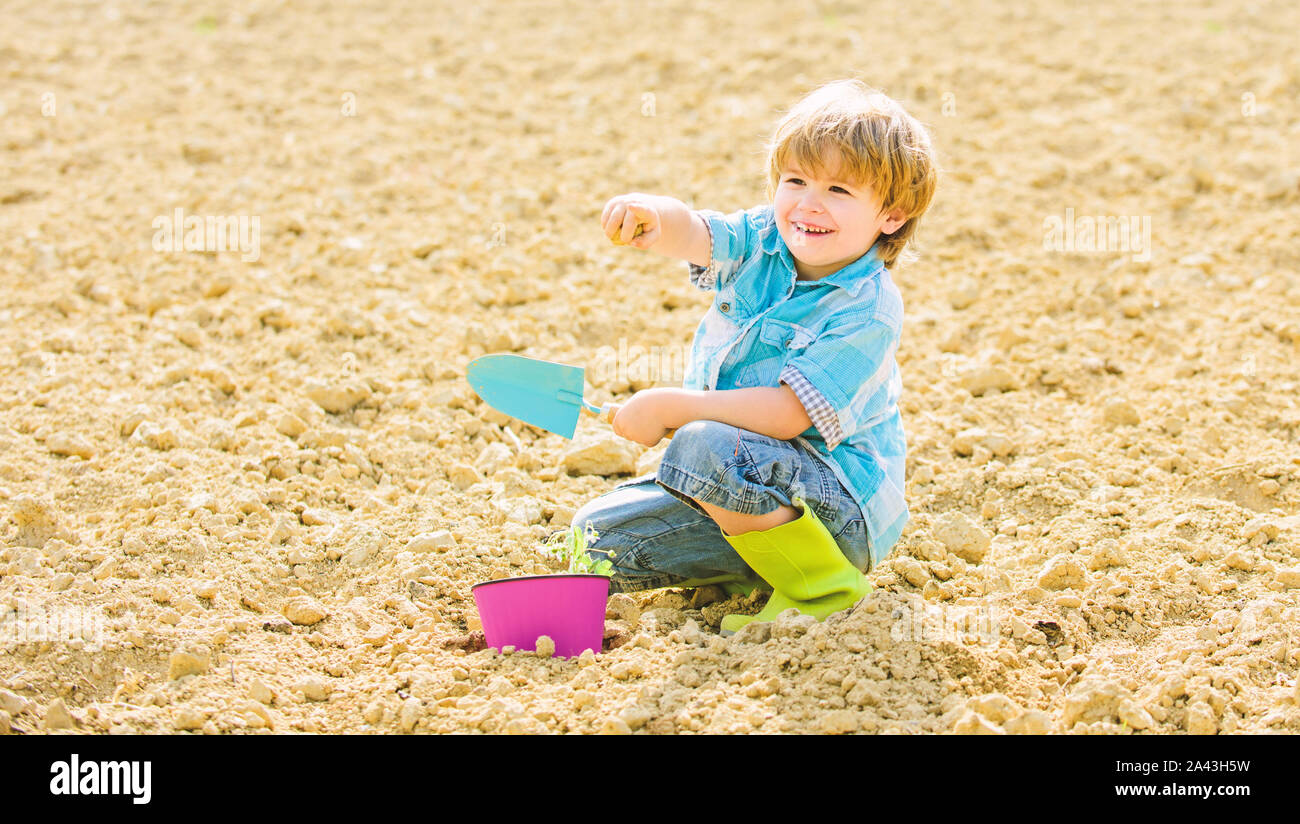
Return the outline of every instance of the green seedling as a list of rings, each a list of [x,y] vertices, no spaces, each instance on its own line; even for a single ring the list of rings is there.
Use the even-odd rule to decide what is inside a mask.
[[[589,520],[582,529],[575,525],[564,531],[550,537],[543,548],[548,553],[558,558],[567,565],[568,574],[585,574],[608,575],[613,566],[609,560],[597,560],[587,553],[588,544],[600,537]]]

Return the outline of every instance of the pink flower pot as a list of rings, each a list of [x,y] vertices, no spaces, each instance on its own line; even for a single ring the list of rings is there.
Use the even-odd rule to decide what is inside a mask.
[[[587,648],[598,654],[602,649],[605,613],[610,583],[609,576],[589,574],[556,574],[509,578],[476,584],[471,588],[477,605],[487,645],[496,648],[511,646],[521,650],[534,650],[538,636],[549,636],[555,644],[555,655],[565,657],[580,655]]]

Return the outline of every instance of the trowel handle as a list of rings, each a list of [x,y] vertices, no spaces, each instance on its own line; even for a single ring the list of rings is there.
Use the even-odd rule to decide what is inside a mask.
[[[582,403],[582,411],[588,413],[604,423],[611,424],[622,404],[608,403],[598,407],[583,400]]]
[[[590,403],[584,399],[581,399],[581,408],[582,412],[589,414],[603,422],[612,424],[612,420],[621,406],[621,404],[608,403],[598,407]]]

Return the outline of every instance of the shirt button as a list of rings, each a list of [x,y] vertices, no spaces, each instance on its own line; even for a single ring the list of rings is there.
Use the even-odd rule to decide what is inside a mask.
[[[727,302],[723,302],[720,304],[720,308],[723,313],[728,313],[730,310],[730,304]]]

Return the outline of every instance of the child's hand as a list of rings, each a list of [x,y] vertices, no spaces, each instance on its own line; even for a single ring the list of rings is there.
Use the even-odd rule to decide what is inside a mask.
[[[612,423],[615,434],[649,447],[653,447],[668,434],[669,428],[664,422],[666,410],[662,401],[665,397],[652,388],[635,393],[631,399],[617,408]]]
[[[659,240],[661,232],[661,215],[654,202],[654,196],[637,193],[616,196],[608,201],[604,208],[601,219],[603,233],[616,245],[628,245],[641,249],[647,249]]]

